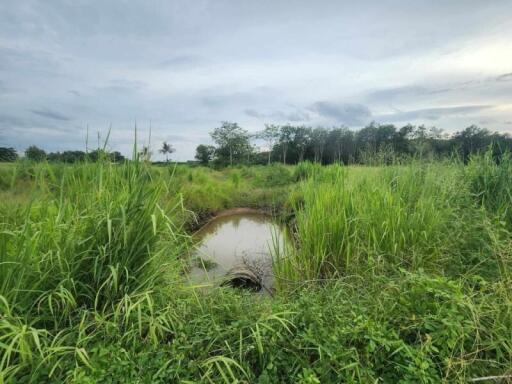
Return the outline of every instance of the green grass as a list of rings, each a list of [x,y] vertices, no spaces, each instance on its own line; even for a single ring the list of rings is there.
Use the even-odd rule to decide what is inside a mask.
[[[497,165],[488,154],[472,158],[468,166],[455,162],[412,162],[402,165],[341,167],[303,163],[293,167],[279,165],[229,168],[217,171],[208,168],[179,166],[153,167],[140,161],[116,165],[105,162],[71,165],[18,163],[0,166],[0,383],[71,383],[210,382],[290,383],[463,382],[479,377],[510,374],[512,367],[512,300],[510,270],[512,251],[512,160],[507,156]],[[290,226],[295,245],[286,251],[277,249],[274,262],[277,290],[274,296],[257,296],[222,287],[206,291],[189,286],[184,271],[189,263],[190,228],[219,210],[243,206],[272,210]]]

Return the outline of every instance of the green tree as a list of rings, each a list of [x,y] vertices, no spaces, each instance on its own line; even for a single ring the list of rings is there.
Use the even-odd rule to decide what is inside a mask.
[[[226,156],[229,160],[229,164],[232,165],[234,160],[241,160],[246,155],[250,154],[252,148],[249,142],[249,135],[247,131],[239,126],[237,123],[226,122],[222,122],[221,127],[215,128],[211,135],[212,138],[218,147],[216,151],[217,156],[222,159]]]
[[[162,145],[162,148],[158,151],[161,153],[166,155],[166,162],[168,162],[169,161],[168,156],[169,155],[175,152],[175,148],[170,144],[165,141],[164,141]]]
[[[0,162],[14,162],[18,157],[17,153],[15,149],[10,147],[0,147]]]
[[[288,152],[288,149],[293,138],[294,134],[294,127],[293,127],[289,125],[286,125],[281,127],[280,131],[279,140],[279,144],[281,148],[282,152],[282,156],[283,164],[286,164],[286,160]]]
[[[38,161],[42,161],[46,159],[46,152],[43,150],[34,145],[28,147],[25,151],[25,157],[30,160],[40,162]]]
[[[298,158],[296,160],[299,162],[303,161],[306,151],[311,144],[312,134],[312,130],[310,127],[302,126],[292,127],[292,143],[295,153]]]
[[[314,154],[314,162],[322,162],[324,150],[326,145],[329,133],[327,129],[320,127],[318,127],[311,131],[311,142],[313,146]]]
[[[280,134],[280,130],[279,126],[271,124],[266,124],[264,130],[256,134],[256,137],[265,141],[268,147],[268,163],[270,165],[272,152],[275,145],[279,138]]]
[[[486,129],[484,129],[474,125],[471,125],[462,131],[454,133],[453,140],[460,152],[464,161],[467,162],[471,154],[479,152],[484,150],[492,143],[493,139],[490,132]]]
[[[354,159],[356,151],[354,140],[354,132],[345,127],[341,127],[339,128],[335,128],[329,131],[326,146],[326,158],[332,162],[343,162],[347,164]]]
[[[200,144],[202,145],[197,146],[196,150],[195,159],[196,159],[203,165],[208,165],[211,160],[212,160],[215,153],[215,147],[210,145],[206,145]]]

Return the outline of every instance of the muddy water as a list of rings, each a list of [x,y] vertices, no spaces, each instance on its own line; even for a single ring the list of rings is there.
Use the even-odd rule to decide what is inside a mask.
[[[194,255],[193,266],[191,276],[193,282],[205,282],[217,283],[222,281],[228,271],[233,267],[243,265],[249,268],[260,276],[264,287],[268,289],[272,286],[272,258],[271,253],[277,245],[283,251],[286,240],[285,228],[273,222],[271,217],[258,213],[238,213],[240,214],[221,215],[204,226],[195,236],[198,241],[197,249]]]

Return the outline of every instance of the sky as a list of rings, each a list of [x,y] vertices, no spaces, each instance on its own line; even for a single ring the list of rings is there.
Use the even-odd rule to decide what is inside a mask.
[[[151,144],[155,159],[164,158],[156,152],[165,139],[176,148],[173,160],[192,160],[197,144],[212,142],[208,134],[223,121],[237,122],[250,132],[261,130],[266,123],[318,126],[346,126],[357,129],[371,122],[436,126],[450,133],[474,124],[496,131],[512,133],[512,2],[508,0],[377,0],[373,1],[225,0],[144,1],[64,0],[1,0],[0,5],[0,146],[12,146],[21,152],[32,143],[48,151],[96,147],[99,138],[104,141],[111,126],[108,148],[128,154],[132,151],[136,125],[139,143]]]

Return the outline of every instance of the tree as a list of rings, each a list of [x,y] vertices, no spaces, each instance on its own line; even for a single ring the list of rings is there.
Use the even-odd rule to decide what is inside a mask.
[[[278,140],[280,134],[279,130],[279,126],[271,124],[272,125],[266,124],[264,130],[256,134],[256,137],[265,141],[268,147],[268,165],[271,161],[271,156],[274,146]]]
[[[474,125],[471,125],[462,131],[455,133],[453,137],[453,140],[456,146],[458,147],[464,161],[467,162],[471,154],[484,150],[486,147],[490,145],[492,141],[492,137],[489,131]]]
[[[168,155],[169,155],[175,152],[175,150],[173,146],[165,141],[164,141],[162,145],[162,148],[158,151],[161,153],[166,155],[166,162],[168,162]]]
[[[14,162],[18,157],[17,153],[15,149],[10,147],[0,147],[0,162]]]
[[[286,164],[286,159],[289,145],[292,140],[293,134],[293,127],[289,125],[281,126],[279,138],[279,143],[282,150],[282,154],[283,164]]]
[[[64,151],[62,152],[52,152],[48,153],[47,157],[47,161],[54,162],[75,163],[84,161],[87,157],[86,153],[82,151]]]
[[[46,152],[43,150],[34,145],[28,147],[25,151],[25,157],[29,160],[35,161],[37,162],[42,161],[46,159]]]
[[[326,157],[332,162],[343,162],[346,164],[353,160],[356,150],[354,140],[354,132],[345,127],[341,127],[339,128],[334,128],[328,132],[326,147]]]
[[[296,161],[300,162],[304,160],[304,156],[308,147],[310,146],[311,142],[312,132],[312,128],[303,126],[299,126],[297,127],[292,127],[292,142],[293,148],[297,157]]]
[[[322,162],[324,149],[326,145],[327,140],[329,131],[322,127],[318,127],[311,131],[311,141],[313,146],[314,152],[314,162]]]
[[[125,161],[125,157],[118,151],[113,151],[108,154],[110,161],[114,162],[115,163],[120,163]]]
[[[200,144],[196,149],[196,153],[195,158],[203,165],[208,165],[211,160],[212,160],[215,153],[215,147],[210,145],[206,145]]]
[[[408,124],[408,125],[401,127],[395,134],[393,140],[393,147],[395,152],[403,154],[409,154],[410,152],[409,137],[412,133],[414,129],[413,125]]]
[[[248,132],[242,128],[236,123],[226,122],[222,122],[221,127],[215,128],[211,135],[212,138],[218,146],[216,153],[219,157],[227,156],[229,159],[229,164],[232,165],[234,159],[240,160],[253,149],[250,145]]]

